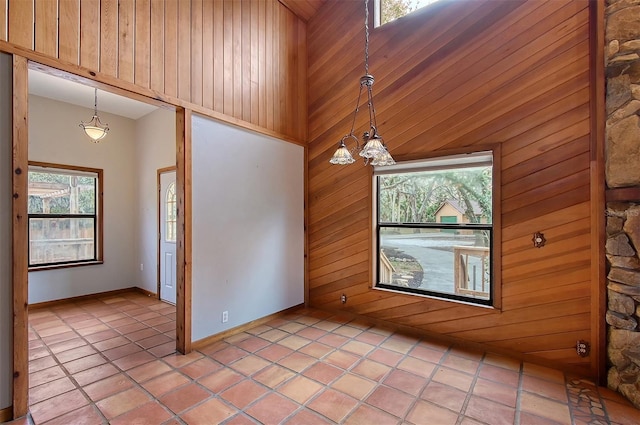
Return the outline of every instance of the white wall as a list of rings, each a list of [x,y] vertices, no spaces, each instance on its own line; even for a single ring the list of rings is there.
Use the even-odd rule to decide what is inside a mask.
[[[193,189],[193,243],[192,247],[193,265],[192,340],[197,340],[302,303],[304,299],[304,149],[299,146],[250,132],[195,115],[192,123]],[[229,314],[229,322],[221,324],[221,314],[226,310]]]
[[[82,166],[104,169],[104,264],[33,272],[29,272],[29,303],[35,303],[113,290],[135,286],[137,251],[136,225],[138,214],[138,206],[136,198],[135,149],[136,138],[135,121],[110,114],[100,113],[101,120],[109,124],[110,132],[99,144],[93,144],[78,125],[81,120],[88,121],[93,114],[92,110],[36,96],[29,96],[29,160]]]
[[[140,287],[153,293],[157,293],[157,244],[158,240],[157,207],[158,197],[157,180],[157,170],[164,167],[175,166],[176,155],[175,150],[176,139],[175,120],[175,111],[166,109],[159,109],[136,121],[136,159],[137,197],[139,204],[136,233],[138,241],[138,258],[136,270],[136,286]],[[140,264],[143,264],[143,270],[140,270]]]
[[[12,292],[12,204],[11,200],[12,182],[12,89],[12,56],[0,52],[0,410],[12,406],[12,391],[13,347],[12,339],[13,317]]]

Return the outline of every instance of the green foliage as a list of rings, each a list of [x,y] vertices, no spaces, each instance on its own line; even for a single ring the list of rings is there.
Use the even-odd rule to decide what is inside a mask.
[[[491,223],[492,211],[492,188],[491,167],[480,167],[441,171],[432,171],[391,175],[384,175],[379,177],[379,207],[380,221],[395,223],[435,223],[437,210],[447,201],[456,201],[462,208],[470,223],[479,223],[484,216]],[[476,214],[480,209],[480,217]]]
[[[392,21],[408,14],[418,9],[418,0],[380,0],[380,21],[381,25]]]
[[[50,197],[47,202],[49,202],[49,213],[54,214],[95,214],[95,205],[96,179],[92,177],[82,176],[75,176],[67,174],[37,172],[29,171],[29,183],[36,183],[36,182],[57,184],[68,192],[61,196]],[[39,196],[29,195],[28,200],[28,212],[31,214],[43,213],[45,200]],[[71,197],[70,192],[72,187],[78,187],[77,211],[71,211]]]

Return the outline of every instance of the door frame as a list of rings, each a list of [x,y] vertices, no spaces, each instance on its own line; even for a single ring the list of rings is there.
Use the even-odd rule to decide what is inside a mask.
[[[13,55],[12,98],[13,107],[12,162],[12,275],[11,280],[13,295],[13,358],[12,411],[14,419],[25,416],[28,412],[29,377],[28,372],[28,263],[27,256],[28,242],[25,236],[27,232],[28,162],[28,70],[33,69],[83,84],[109,91],[120,95],[175,111],[176,133],[176,187],[178,206],[178,219],[176,256],[178,261],[176,273],[177,288],[176,299],[176,350],[183,354],[191,353],[191,260],[191,127],[192,110],[184,107],[182,102],[169,98],[160,98],[153,92],[130,86],[123,88],[121,82],[113,77],[87,72],[85,77],[79,74],[84,70],[77,67],[64,65],[53,59],[0,42],[0,51]]]
[[[163,199],[161,191],[161,174],[172,172],[176,172],[176,180],[177,178],[177,166],[170,166],[168,167],[164,167],[157,170],[157,241],[157,296],[158,300],[161,300],[161,240],[162,230],[161,209],[163,204],[162,201]],[[176,299],[178,294],[176,289]]]

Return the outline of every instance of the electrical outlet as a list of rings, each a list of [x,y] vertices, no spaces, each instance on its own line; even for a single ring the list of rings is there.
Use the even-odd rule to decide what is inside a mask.
[[[585,357],[589,356],[590,352],[590,346],[589,342],[582,340],[578,340],[576,344],[576,350],[577,354],[581,357]]]
[[[144,266],[143,263],[140,263],[140,271],[143,271],[144,270]]]
[[[342,294],[340,298],[342,303],[345,304],[347,302],[347,298],[346,294]]]
[[[222,314],[222,323],[224,323],[228,322],[228,311],[223,311]]]

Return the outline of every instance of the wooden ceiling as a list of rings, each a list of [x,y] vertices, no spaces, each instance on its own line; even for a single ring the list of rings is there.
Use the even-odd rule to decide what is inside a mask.
[[[306,22],[317,12],[326,1],[327,0],[279,0],[283,5],[290,9],[293,13]]]

